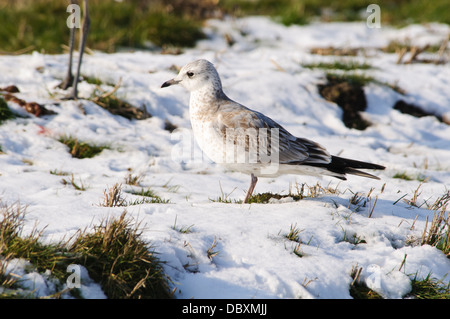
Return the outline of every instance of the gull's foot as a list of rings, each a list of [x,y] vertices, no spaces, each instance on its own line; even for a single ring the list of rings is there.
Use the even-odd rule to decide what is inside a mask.
[[[68,76],[67,76],[60,84],[55,87],[60,88],[66,90],[70,87],[71,87],[73,83],[73,79],[74,79],[72,75]]]

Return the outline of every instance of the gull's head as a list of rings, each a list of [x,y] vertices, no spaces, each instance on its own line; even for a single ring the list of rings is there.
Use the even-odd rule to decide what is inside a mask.
[[[178,75],[174,78],[163,83],[161,87],[164,88],[175,84],[179,84],[191,92],[195,91],[200,89],[209,88],[213,90],[220,90],[222,89],[220,78],[217,71],[212,63],[204,59],[200,59],[187,64],[183,66]]]

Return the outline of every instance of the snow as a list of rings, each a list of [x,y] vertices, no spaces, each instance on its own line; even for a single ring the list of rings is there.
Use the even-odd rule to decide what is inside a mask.
[[[354,57],[377,67],[366,72],[381,82],[397,85],[407,92],[404,96],[381,84],[370,84],[364,88],[369,106],[364,116],[374,124],[364,131],[347,129],[340,119],[341,111],[337,105],[326,101],[318,94],[317,84],[324,82],[324,71],[302,68],[303,63],[325,61],[331,58],[308,53],[312,47],[363,47],[369,49],[384,47],[392,40],[420,39],[421,44],[434,44],[449,34],[449,26],[437,24],[409,26],[401,29],[369,29],[362,23],[315,23],[310,25],[285,27],[266,18],[252,17],[226,21],[212,20],[204,27],[209,37],[179,55],[164,55],[154,52],[95,53],[86,56],[81,70],[84,75],[100,78],[104,83],[115,83],[123,79],[117,95],[134,105],[145,107],[153,117],[142,121],[130,121],[109,113],[88,100],[69,101],[59,100],[65,93],[54,88],[66,72],[67,55],[48,55],[35,52],[30,55],[0,57],[0,88],[13,84],[20,88],[19,98],[40,103],[58,114],[41,118],[29,116],[13,103],[7,103],[15,111],[27,116],[0,124],[0,144],[5,154],[0,154],[0,199],[2,203],[20,203],[27,206],[25,230],[45,226],[44,239],[51,243],[96,223],[108,216],[120,216],[124,207],[100,207],[104,190],[118,183],[123,183],[124,190],[133,189],[123,181],[129,173],[142,177],[140,187],[151,188],[163,198],[171,200],[169,204],[144,204],[126,207],[128,214],[145,225],[144,238],[150,241],[160,257],[176,291],[175,298],[350,298],[351,271],[355,267],[362,267],[361,280],[385,298],[401,298],[411,290],[411,277],[431,277],[449,282],[450,260],[435,247],[408,244],[421,238],[427,216],[430,221],[434,211],[408,205],[399,197],[411,198],[421,181],[394,179],[396,173],[406,172],[409,176],[424,176],[429,179],[421,185],[419,201],[431,203],[448,190],[450,183],[450,126],[431,117],[415,118],[392,109],[393,104],[400,99],[422,106],[440,115],[450,112],[450,65],[420,64],[396,65],[396,55],[374,50],[367,55]],[[339,192],[297,201],[284,200],[263,204],[218,203],[210,201],[226,194],[230,200],[243,199],[250,180],[249,176],[225,170],[203,157],[191,134],[188,109],[189,94],[180,87],[160,88],[163,82],[175,76],[172,65],[180,66],[199,58],[208,59],[216,65],[226,93],[231,98],[271,117],[295,135],[319,142],[333,154],[378,163],[387,166],[386,171],[376,172],[381,181],[352,177],[343,183],[335,179],[288,175],[273,179],[260,178],[255,191],[286,194],[302,183],[312,186],[318,182],[324,187],[337,188]],[[63,134],[75,136],[80,140],[109,145],[110,149],[91,159],[73,159],[57,138]],[[50,295],[53,289],[48,274],[28,270],[26,261],[17,259],[15,269],[24,280],[23,289],[34,290],[38,296]],[[372,188],[371,203],[378,197],[373,213],[369,219],[369,204],[359,208],[348,203],[354,192],[366,196]],[[83,269],[83,295],[87,298],[105,298],[99,286],[92,282]],[[63,176],[49,174],[53,170],[68,172],[88,189],[83,192],[61,183]],[[287,240],[285,236],[293,225],[299,229],[301,258],[294,253],[298,243]],[[96,86],[82,82],[79,86],[80,97],[90,97]],[[172,134],[163,128],[166,118],[179,127]],[[231,47],[226,43],[224,34],[230,34],[236,43]],[[214,242],[216,255],[209,258],[207,252]],[[176,229],[190,226],[190,232],[182,233]],[[365,243],[355,244],[355,238],[363,239]],[[135,196],[124,192],[127,200]],[[102,89],[113,89],[105,84]]]
[[[18,293],[23,296],[32,296],[36,298],[45,298],[60,292],[57,287],[59,283],[57,279],[51,277],[51,271],[47,270],[43,273],[39,273],[30,262],[22,258],[14,258],[4,263],[5,268],[4,271],[5,276],[10,276],[14,279],[16,279],[19,286]],[[79,268],[79,285],[74,287],[78,287],[82,297],[86,299],[105,299],[106,297],[101,289],[100,285],[92,281],[85,267],[78,265],[72,265]],[[67,283],[63,283],[61,291],[62,291],[61,298],[72,298],[68,293],[68,287]],[[0,293],[8,291],[4,287],[0,287]],[[70,274],[70,269],[67,273]],[[70,283],[70,276],[68,280]]]

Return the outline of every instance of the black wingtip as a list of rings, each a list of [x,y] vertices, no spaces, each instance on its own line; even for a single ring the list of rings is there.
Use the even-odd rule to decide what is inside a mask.
[[[345,174],[349,174],[375,179],[381,179],[378,177],[373,175],[359,170],[360,169],[365,169],[384,170],[385,166],[377,164],[338,157],[339,156],[331,156],[331,162],[326,164],[322,163],[308,163],[307,165],[322,167],[326,169],[331,172],[339,174],[341,176],[333,175],[341,179],[345,180]]]
[[[330,164],[332,166],[343,168],[365,169],[383,170],[387,167],[381,165],[372,163],[349,159],[336,156],[332,156],[332,160]]]

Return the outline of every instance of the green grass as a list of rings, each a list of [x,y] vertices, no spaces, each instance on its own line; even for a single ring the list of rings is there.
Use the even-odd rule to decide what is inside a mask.
[[[270,192],[265,192],[267,193],[260,193],[253,195],[249,198],[248,203],[268,203],[272,199],[280,200],[280,199],[292,197],[294,201],[297,201],[302,199],[303,197],[299,195],[288,194],[288,195],[275,194]]]
[[[440,280],[435,279],[431,277],[431,273],[426,278],[418,279],[416,274],[414,278],[413,277],[411,282],[412,286],[412,291],[406,296],[418,299],[450,299],[450,286],[445,284]]]
[[[293,225],[291,224],[289,232],[284,236],[284,237],[290,241],[299,242],[301,241],[299,235],[303,230],[298,228],[297,225],[298,224]]]
[[[350,295],[355,299],[383,299],[382,296],[373,290],[367,287],[366,285],[358,283],[359,284],[355,284],[350,287]]]
[[[304,64],[301,66],[312,69],[315,68],[333,70],[341,70],[345,71],[354,70],[366,70],[372,68],[372,66],[371,65],[366,63],[362,63],[352,60],[347,61],[343,60],[335,60],[337,61],[329,62],[323,62]]]
[[[350,274],[353,279],[353,282],[351,283],[349,291],[352,298],[357,299],[383,299],[381,295],[376,292],[368,287],[365,283],[360,280],[360,276],[362,271],[362,267],[361,267],[356,266],[352,268],[351,274]]]
[[[373,77],[362,72],[354,72],[353,70],[349,71],[338,72],[328,71],[326,73],[326,77],[328,82],[333,83],[347,82],[353,85],[361,86],[362,87],[372,83],[374,84],[388,87],[396,92],[401,94],[405,94],[404,90],[395,84],[388,83],[377,79]]]
[[[354,85],[363,86],[367,85],[367,84],[376,82],[376,81],[373,77],[368,75],[364,73],[346,72],[347,73],[336,73],[329,71],[331,72],[327,72],[326,77],[329,82],[338,83],[343,82],[347,82]]]
[[[147,189],[142,188],[141,190],[137,191],[134,190],[130,191],[131,194],[143,197],[143,198],[130,202],[128,202],[128,205],[135,205],[149,203],[160,203],[165,204],[170,203],[170,201],[162,198],[149,188]]]
[[[300,184],[300,185],[296,183],[294,186],[294,191],[290,190],[288,194],[279,194],[270,192],[254,194],[248,199],[248,204],[254,203],[265,204],[270,203],[270,199],[279,200],[286,198],[292,198],[292,200],[297,201],[301,200],[305,198],[315,198],[323,194],[338,194],[339,190],[337,188],[331,188],[330,186],[324,187],[317,183],[311,186],[310,186],[305,183]],[[221,188],[222,195],[214,199],[208,199],[212,202],[229,203],[243,204],[242,200],[231,199],[230,196],[236,188],[228,194],[225,194]]]
[[[398,179],[400,179],[408,181],[414,180],[414,178],[407,174],[405,173],[407,172],[400,172],[396,173],[393,177],[393,178]]]
[[[87,46],[92,49],[113,52],[122,47],[143,48],[147,46],[147,40],[160,47],[176,46],[183,47],[193,46],[197,40],[205,37],[200,27],[202,22],[187,15],[170,12],[164,3],[156,0],[146,1],[133,0],[120,2],[114,1],[89,0],[89,11],[91,19],[91,26],[87,42]],[[66,12],[68,2],[64,1],[42,0],[23,0],[0,4],[0,19],[2,23],[0,30],[0,46],[4,52],[14,52],[27,48],[53,53],[59,53],[63,51],[62,45],[68,45],[69,33],[66,21],[70,14]]]
[[[393,178],[398,179],[400,179],[408,181],[416,180],[422,182],[426,181],[427,179],[427,177],[421,174],[419,174],[415,176],[408,175],[406,172],[397,172],[393,177]]]
[[[104,293],[110,298],[167,298],[171,297],[168,286],[168,279],[162,270],[161,263],[155,254],[150,244],[142,239],[142,231],[139,223],[134,223],[126,214],[125,210],[119,218],[109,218],[104,220],[98,225],[89,230],[78,231],[71,239],[53,244],[43,244],[40,239],[42,231],[33,230],[29,235],[23,235],[23,227],[26,208],[18,205],[0,207],[0,212],[3,218],[0,225],[0,286],[7,289],[0,294],[1,298],[34,298],[34,293],[28,292],[24,295],[20,285],[20,281],[10,275],[5,274],[2,264],[14,258],[24,258],[32,264],[32,269],[41,273],[51,270],[51,278],[57,279],[56,293],[50,297],[59,297],[62,292],[63,286],[69,275],[67,271],[68,265],[75,264],[84,266],[93,280],[100,284]],[[80,293],[76,287],[69,291],[75,297],[81,297]]]
[[[64,135],[59,138],[58,141],[64,144],[69,147],[69,153],[73,156],[71,157],[82,159],[87,158],[91,158],[99,154],[105,149],[109,149],[109,146],[91,144],[84,142],[80,141],[76,138],[68,135]]]
[[[254,203],[265,204],[269,203],[272,198],[278,200],[291,197],[296,201],[297,201],[303,198],[302,196],[298,195],[291,195],[293,194],[284,195],[268,192],[264,193],[260,193],[250,196],[247,203],[250,204]],[[211,202],[228,203],[242,204],[244,202],[241,200],[233,199],[229,198],[229,194],[228,196],[220,196],[214,199],[209,199]]]
[[[263,0],[259,1],[239,0],[221,0],[220,5],[225,11],[238,16],[253,15],[264,15],[273,17],[276,20],[286,25],[295,24],[303,24],[308,23],[318,18],[324,21],[364,21],[369,14],[365,12],[368,5],[374,3],[372,0],[345,0],[341,1],[309,0],[298,1],[294,0]],[[450,18],[448,14],[448,4],[447,0],[425,1],[388,0],[379,4],[381,9],[381,24],[403,25],[407,23],[418,23],[435,22],[450,23]]]
[[[146,190],[143,188],[139,191],[132,190],[127,192],[142,198],[128,201],[123,197],[121,184],[117,183],[110,188],[104,190],[104,197],[103,202],[99,205],[106,207],[116,207],[137,205],[146,204],[167,204],[171,201],[162,198],[152,191],[150,188]]]
[[[448,284],[444,284],[443,281],[432,278],[430,273],[426,278],[419,279],[416,273],[411,279],[411,291],[402,298],[425,299],[450,299],[450,287]],[[366,286],[365,283],[359,281],[359,276],[358,269],[352,269],[352,277],[355,279],[350,287],[350,295],[355,299],[384,299],[381,295]]]
[[[131,219],[126,216],[126,210],[118,219],[114,218],[106,219],[91,232],[81,232],[75,239],[69,250],[82,253],[82,263],[87,269],[91,278],[100,283],[105,294],[110,298],[170,298],[167,282],[167,278],[164,274],[159,260],[154,253],[149,243],[142,239],[142,231],[139,224],[134,225]]]
[[[192,232],[192,227],[195,225],[193,224],[189,226],[180,226],[182,227],[177,226],[177,215],[175,218],[174,224],[171,228],[176,231],[183,234],[188,234]]]
[[[120,82],[115,85],[115,87],[109,92],[103,91],[97,87],[90,98],[90,100],[105,109],[112,114],[121,116],[126,118],[130,120],[134,119],[141,120],[148,118],[152,116],[147,112],[145,108],[139,108],[117,97],[115,93],[120,86]],[[94,82],[99,79],[90,80]]]
[[[55,169],[54,170],[50,170],[49,173],[53,175],[60,176],[67,176],[71,174],[68,172],[63,171]]]
[[[76,182],[73,174],[72,173],[70,180],[63,178],[61,181],[62,184],[65,185],[71,185],[75,189],[81,191],[85,191],[87,188],[80,179],[78,184],[77,182]]]
[[[247,0],[220,0],[213,8],[210,1],[141,0],[115,1],[89,0],[89,7],[91,25],[87,46],[92,49],[108,52],[115,52],[122,48],[149,48],[148,41],[161,48],[182,47],[190,47],[205,36],[201,29],[203,21],[210,16],[213,10],[234,16],[263,15],[272,17],[276,21],[286,25],[305,24],[318,19],[325,21],[364,21],[369,14],[365,10],[372,0],[345,0],[341,1],[309,0],[261,0],[257,1]],[[69,15],[66,11],[68,1],[40,0],[17,0],[0,3],[0,20],[2,24],[0,31],[0,53],[21,53],[33,50],[44,51],[48,53],[61,53],[68,43],[69,33],[66,22]],[[447,0],[423,1],[389,0],[381,3],[381,25],[404,25],[408,23],[422,23],[433,22],[450,23]]]

